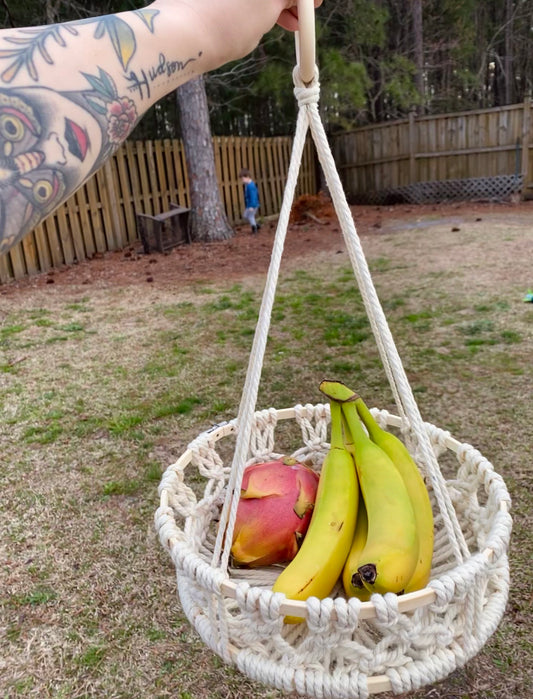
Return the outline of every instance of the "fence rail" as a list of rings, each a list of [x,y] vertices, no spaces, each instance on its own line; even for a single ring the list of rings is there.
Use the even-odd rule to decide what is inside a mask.
[[[168,210],[171,202],[189,207],[188,183],[183,146],[181,140],[126,142],[105,165],[70,198],[6,254],[0,256],[0,283],[81,261],[107,251],[121,249],[137,242],[136,213],[158,214]],[[213,141],[217,174],[222,200],[230,222],[234,225],[240,221],[244,205],[243,188],[237,174],[243,166],[249,168],[257,180],[261,202],[261,216],[275,215],[280,211],[292,145],[292,137],[259,138],[215,137]],[[310,140],[304,150],[297,194],[317,192],[314,149]]]
[[[513,175],[520,180],[524,191],[533,189],[533,122],[531,101],[521,104],[492,109],[432,116],[417,117],[413,114],[407,119],[362,128],[335,136],[333,140],[333,150],[347,193],[352,199],[363,200],[376,193],[400,190],[416,183],[468,180]]]

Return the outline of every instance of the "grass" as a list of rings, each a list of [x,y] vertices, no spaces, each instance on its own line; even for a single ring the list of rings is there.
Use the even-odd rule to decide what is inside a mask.
[[[207,651],[184,617],[177,599],[174,569],[155,537],[153,520],[160,474],[201,430],[236,415],[264,279],[246,278],[237,284],[202,283],[171,290],[128,288],[26,288],[0,298],[0,449],[4,464],[0,470],[0,551],[1,555],[0,620],[0,697],[96,697],[150,699],[277,699],[282,694],[251,682]],[[432,226],[429,235],[419,225],[388,236],[385,232],[364,241],[377,290],[423,416],[486,454],[506,480],[513,499],[514,530],[511,551],[512,589],[506,616],[480,655],[441,683],[410,695],[422,699],[525,699],[533,694],[530,604],[533,444],[529,436],[533,419],[531,355],[533,313],[520,301],[531,280],[526,254],[513,258],[513,269],[505,273],[508,224],[469,231],[468,254],[461,254],[459,235]],[[395,409],[363,305],[345,255],[337,255],[324,272],[323,260],[307,261],[305,269],[292,265],[279,281],[257,407],[321,401],[317,383],[325,376],[338,377],[358,390],[370,404]],[[531,246],[530,230],[517,227],[513,240]],[[442,252],[436,256],[429,236],[438,236]]]

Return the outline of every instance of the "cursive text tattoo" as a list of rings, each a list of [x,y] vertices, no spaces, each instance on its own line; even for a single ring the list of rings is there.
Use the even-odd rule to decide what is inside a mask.
[[[159,79],[170,80],[177,73],[185,73],[191,70],[192,64],[202,56],[201,50],[196,57],[191,57],[185,60],[168,60],[164,54],[160,52],[158,63],[146,69],[142,69],[138,72],[132,70],[125,78],[129,84],[128,88],[130,92],[137,92],[140,99],[149,99],[151,95],[150,85]]]

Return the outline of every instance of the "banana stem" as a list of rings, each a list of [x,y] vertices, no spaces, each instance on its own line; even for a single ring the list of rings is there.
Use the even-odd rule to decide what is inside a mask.
[[[341,403],[354,400],[358,397],[356,393],[345,384],[339,381],[329,380],[323,380],[319,386],[319,390],[331,400],[337,401]]]
[[[355,401],[355,403],[359,416],[363,422],[369,433],[372,439],[384,431],[382,429],[376,421],[368,408],[364,402],[362,398],[358,397]]]
[[[354,402],[342,403],[342,412],[348,431],[355,446],[363,443],[368,440],[368,436],[365,431],[358,415],[356,406]]]
[[[330,404],[331,420],[331,448],[344,448],[343,432],[342,427],[342,411],[340,403],[332,400]]]

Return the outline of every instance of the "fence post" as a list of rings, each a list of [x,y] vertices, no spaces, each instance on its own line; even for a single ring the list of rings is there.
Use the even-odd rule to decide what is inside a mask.
[[[524,194],[529,185],[529,149],[531,141],[531,128],[532,124],[531,115],[531,99],[529,98],[524,102],[522,128],[522,153],[521,172],[523,179],[522,194]]]
[[[416,174],[416,152],[415,143],[416,139],[415,120],[415,111],[411,110],[409,114],[409,184],[413,184],[417,181]]]

